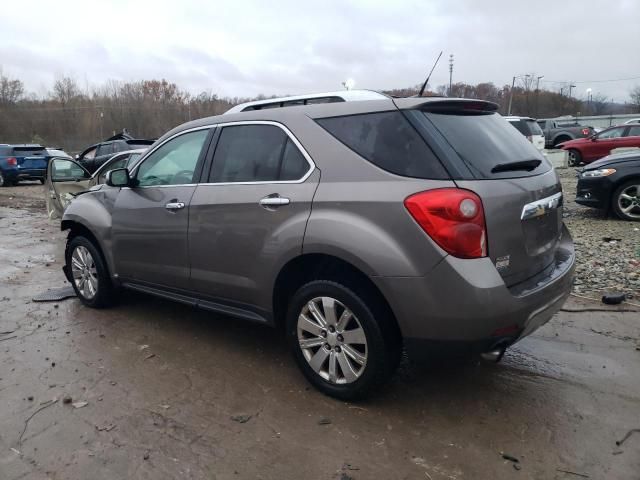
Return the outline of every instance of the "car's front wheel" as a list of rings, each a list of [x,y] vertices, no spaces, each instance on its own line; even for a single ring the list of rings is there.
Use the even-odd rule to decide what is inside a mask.
[[[95,308],[100,308],[108,306],[113,302],[114,290],[106,265],[99,251],[91,240],[83,236],[75,236],[69,241],[66,251],[66,263],[68,271],[72,278],[72,284],[76,294],[83,304]]]
[[[570,167],[574,167],[579,165],[581,163],[582,159],[581,155],[579,151],[574,149],[569,149],[568,152],[568,164]]]
[[[613,208],[617,216],[623,220],[640,221],[640,179],[636,179],[627,182],[622,185],[614,192],[612,200]]]
[[[289,306],[287,318],[287,338],[297,363],[308,380],[322,392],[334,397],[347,400],[361,398],[388,379],[397,365],[400,354],[401,345],[389,323],[388,315],[377,302],[365,295],[360,295],[349,288],[333,281],[315,280],[301,287],[294,295]]]

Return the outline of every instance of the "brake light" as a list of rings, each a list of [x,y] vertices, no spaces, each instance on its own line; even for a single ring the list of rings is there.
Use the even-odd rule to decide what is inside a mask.
[[[585,136],[589,136],[590,134],[590,129],[588,128],[583,128],[582,130],[582,134]]]
[[[10,157],[6,159],[8,167],[9,166],[17,166],[17,159],[14,157]]]
[[[443,249],[448,253],[460,258],[478,258],[487,256],[485,217],[481,200],[474,192],[457,188],[443,188],[417,193],[405,199],[404,204],[408,211],[425,232]]]

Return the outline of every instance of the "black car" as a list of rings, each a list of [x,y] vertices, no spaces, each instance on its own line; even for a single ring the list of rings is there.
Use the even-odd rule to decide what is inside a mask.
[[[94,173],[99,167],[116,153],[143,148],[146,148],[156,140],[150,139],[136,139],[127,133],[122,132],[99,143],[90,146],[75,158],[89,173]]]
[[[625,220],[640,221],[640,151],[634,151],[610,155],[590,164],[579,172],[576,199],[576,203],[590,207],[614,211],[618,217]]]

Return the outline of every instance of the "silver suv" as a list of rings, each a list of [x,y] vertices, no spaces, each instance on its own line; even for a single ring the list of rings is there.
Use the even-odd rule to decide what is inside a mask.
[[[548,321],[570,293],[575,257],[572,239],[562,221],[562,188],[551,165],[523,136],[496,113],[496,104],[473,100],[441,98],[392,98],[369,92],[353,99],[331,94],[265,101],[236,107],[235,112],[182,124],[159,139],[132,168],[108,171],[105,182],[78,196],[66,207],[61,228],[69,231],[65,272],[82,303],[93,308],[110,305],[119,287],[139,291],[241,319],[283,327],[295,359],[307,379],[324,393],[343,399],[359,398],[382,384],[396,368],[403,348],[414,358],[434,352],[499,353]]]

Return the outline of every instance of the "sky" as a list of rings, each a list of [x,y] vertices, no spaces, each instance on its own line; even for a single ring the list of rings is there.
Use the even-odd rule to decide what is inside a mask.
[[[306,1],[274,0],[152,0],[24,0],[5,2],[0,10],[0,64],[3,74],[23,80],[28,91],[44,96],[57,77],[74,77],[85,90],[109,80],[129,81],[166,78],[194,94],[205,91],[223,96],[249,97],[259,94],[297,94],[341,89],[341,83],[351,77],[356,88],[387,89],[408,87],[422,82],[440,50],[444,52],[430,83],[434,88],[449,81],[449,55],[454,54],[453,80],[469,83],[492,82],[499,86],[511,83],[512,77],[532,73],[543,77],[540,88],[559,90],[563,84],[574,83],[573,96],[585,98],[588,87],[614,101],[627,102],[630,88],[640,84],[640,0],[537,0],[533,1],[481,0],[342,0]],[[612,83],[601,80],[636,78]]]

